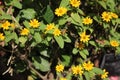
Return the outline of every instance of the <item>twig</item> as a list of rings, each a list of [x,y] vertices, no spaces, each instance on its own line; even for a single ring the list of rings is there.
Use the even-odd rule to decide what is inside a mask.
[[[6,71],[1,74],[4,75],[7,73],[9,73],[12,77],[13,75],[13,68],[9,67]]]
[[[27,59],[28,65],[30,69],[34,72],[43,80],[44,80],[45,77],[38,72],[38,71],[31,66],[33,65],[32,62]]]
[[[116,23],[114,30],[115,31],[117,29],[118,23]]]
[[[16,22],[19,27],[21,27],[21,26],[15,18],[14,16],[11,16],[13,20],[14,22],[15,20],[15,24]]]

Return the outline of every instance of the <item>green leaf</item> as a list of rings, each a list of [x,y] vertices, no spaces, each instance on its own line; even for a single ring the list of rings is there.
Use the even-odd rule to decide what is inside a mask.
[[[30,27],[29,22],[25,20],[23,23],[25,27],[29,29]]]
[[[103,70],[99,68],[95,67],[94,67],[92,71],[97,74],[102,74],[103,72]]]
[[[54,36],[54,37],[60,48],[63,48],[64,46],[64,41],[62,37],[60,36]]]
[[[64,17],[63,19],[60,19],[58,23],[60,25],[64,25],[67,21]]]
[[[11,20],[13,18],[8,14],[3,13],[1,17],[0,15],[0,20],[4,19],[8,19]]]
[[[43,14],[43,18],[49,23],[52,22],[53,18],[54,18],[54,14],[52,10],[48,4],[47,9],[44,15]]]
[[[96,41],[89,41],[90,44],[94,46],[97,46],[95,42]]]
[[[62,55],[63,60],[62,63],[63,64],[66,66],[69,66],[71,59],[70,61],[71,57],[68,55]]]
[[[112,19],[114,20],[111,20],[113,25],[117,24],[116,23],[116,20]]]
[[[83,80],[83,76],[81,76],[80,75],[79,80]]]
[[[60,7],[67,7],[69,3],[69,0],[62,0],[60,4]]]
[[[90,80],[89,72],[84,72],[84,73],[86,80]]]
[[[78,13],[82,15],[86,15],[85,14],[81,9],[77,9]]]
[[[10,6],[10,5],[20,9],[22,9],[22,5],[19,0],[4,0],[6,5]]]
[[[5,37],[6,35],[5,42],[9,42],[10,41],[14,38],[13,33],[12,35],[10,31],[5,31]]]
[[[44,50],[40,52],[40,54],[46,57],[51,57],[48,55],[48,51],[46,50]]]
[[[51,40],[53,37],[53,35],[48,34],[47,37],[47,41],[51,41]]]
[[[63,34],[63,37],[64,41],[70,43],[71,41],[71,40],[66,33],[64,36]]]
[[[111,80],[108,78],[104,78],[106,79],[102,79],[105,80]]]
[[[12,35],[15,40],[15,41],[18,45],[19,41],[18,37],[16,33],[16,32],[13,32]]]
[[[93,71],[89,71],[89,77],[92,78],[96,75]]]
[[[73,54],[77,54],[79,50],[77,48],[73,48],[72,52]]]
[[[72,80],[72,76],[73,74],[69,72],[68,71],[66,78],[68,80]]]
[[[35,32],[34,36],[34,40],[35,39],[37,43],[40,43],[42,40],[41,36],[39,32]]]
[[[79,23],[73,20],[72,17],[68,17],[70,18],[67,18],[67,21],[72,23],[73,24],[78,25],[79,27]]]
[[[82,22],[81,24],[82,20],[78,13],[72,13],[71,16],[72,19],[81,26],[83,26],[83,25]]]
[[[29,29],[31,34],[34,34],[35,30],[34,32],[34,29]]]
[[[32,42],[30,46],[33,47],[37,45],[37,43],[36,42]]]
[[[21,14],[23,18],[29,19],[33,19],[34,18],[36,13],[34,9],[23,9],[22,11],[21,9]]]
[[[110,8],[110,11],[114,12],[115,10],[116,4],[115,6],[115,1],[113,0],[107,0],[106,2],[108,7]]]
[[[43,31],[45,30],[46,26],[42,21],[40,24],[40,25],[39,29]]]
[[[120,54],[120,47],[116,47],[116,55]]]
[[[103,23],[103,26],[105,29],[109,27],[109,24],[105,23]]]
[[[8,34],[9,36],[11,32],[9,31],[4,31],[4,32],[7,37]]]
[[[27,40],[27,38],[25,37],[19,37],[19,42],[21,42],[21,44],[24,44],[24,46]]]
[[[88,58],[87,57],[86,54],[81,51],[79,51],[80,56],[84,59]]]
[[[116,21],[119,25],[120,23],[120,18],[116,19]]]
[[[89,55],[89,53],[87,49],[84,49],[80,51],[86,55]]]
[[[106,2],[104,1],[98,1],[99,4],[105,9],[107,9]]]
[[[45,72],[50,70],[50,63],[45,59],[41,57],[35,57],[41,60],[40,61],[36,61],[33,57],[33,59],[34,62],[33,63],[36,69],[40,70],[41,71]]]
[[[96,14],[93,18],[96,22],[101,23],[100,16],[96,16]]]
[[[26,66],[25,62],[18,60],[20,61],[17,61],[16,65],[15,63],[15,70],[18,72],[24,72],[25,71],[27,66]]]
[[[11,5],[15,6],[17,8],[22,9],[22,5],[19,0],[13,0],[11,3]]]

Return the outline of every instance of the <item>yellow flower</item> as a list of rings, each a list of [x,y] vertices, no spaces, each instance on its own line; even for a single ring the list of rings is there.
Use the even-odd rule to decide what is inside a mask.
[[[83,69],[80,65],[78,66],[72,66],[71,70],[72,68],[72,73],[75,75],[79,75],[77,74],[82,75],[83,73]]]
[[[47,27],[45,28],[46,30],[47,31],[55,28],[55,24],[53,23],[47,24]]]
[[[40,23],[41,22],[37,22],[39,21],[35,19],[31,20],[30,19],[29,25],[30,23],[30,26],[34,28],[38,28]]]
[[[62,16],[67,13],[67,9],[63,7],[58,7],[60,8],[55,9],[55,14],[58,16]]]
[[[82,23],[84,23],[86,25],[92,24],[93,20],[91,18],[87,17],[85,18],[84,18]]]
[[[56,36],[58,36],[62,33],[61,32],[58,28],[56,28],[53,33],[55,37]]]
[[[60,80],[68,80],[65,78],[60,78]]]
[[[85,31],[81,33],[80,36],[80,41],[84,42],[88,42],[90,39],[90,35],[86,35],[86,32]]]
[[[28,35],[29,34],[29,30],[26,28],[25,28],[21,30],[21,35]]]
[[[117,20],[118,16],[116,13],[111,12],[111,14],[112,18],[116,18]]]
[[[84,44],[82,42],[78,43],[78,41],[75,46],[76,48],[83,49],[84,48]]]
[[[104,72],[101,76],[102,79],[104,79],[108,77],[108,71],[107,73],[105,69],[102,71]]]
[[[93,69],[93,62],[92,64],[89,60],[88,62],[83,63],[83,66],[85,70],[89,71]]]
[[[113,41],[110,41],[111,46],[116,47],[120,46],[119,45],[119,43],[115,40],[111,40]]]
[[[32,76],[28,76],[28,79],[26,80],[34,80]]]
[[[13,28],[15,28],[15,24],[13,23],[12,23],[9,25]]]
[[[102,16],[103,21],[109,22],[112,18],[111,14],[109,13],[111,12],[104,12],[103,11]]]
[[[5,36],[3,36],[3,33],[0,33],[0,42],[2,39],[2,42],[5,38]]]
[[[7,21],[2,24],[2,28],[5,30],[8,30],[10,25],[10,22]]]
[[[58,64],[56,67],[56,71],[59,72],[63,72],[64,68],[65,67],[61,64]]]
[[[79,7],[81,3],[80,0],[70,0],[70,4],[74,7]]]

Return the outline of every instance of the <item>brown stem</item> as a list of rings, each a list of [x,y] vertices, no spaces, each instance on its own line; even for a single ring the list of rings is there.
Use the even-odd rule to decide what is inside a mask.
[[[36,73],[39,77],[40,78],[43,80],[47,80],[47,75],[48,73],[44,76],[37,71],[37,70],[32,67],[32,65],[33,65],[31,61],[27,60],[29,67],[32,71]]]
[[[19,27],[21,27],[21,26],[15,18],[14,16],[11,16],[13,20],[14,22],[15,20],[15,24],[16,22]]]

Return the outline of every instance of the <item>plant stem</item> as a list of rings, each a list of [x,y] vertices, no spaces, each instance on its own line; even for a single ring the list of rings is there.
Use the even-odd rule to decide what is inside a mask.
[[[114,31],[116,31],[118,24],[117,22],[114,29]]]
[[[46,78],[35,69],[31,66],[33,65],[32,62],[27,59],[28,64],[30,69],[38,75],[40,79],[41,78],[43,80]]]

